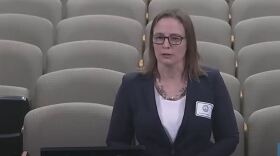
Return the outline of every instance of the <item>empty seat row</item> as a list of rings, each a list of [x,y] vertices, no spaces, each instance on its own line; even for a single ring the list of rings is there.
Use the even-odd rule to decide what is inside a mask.
[[[37,46],[45,53],[54,43],[54,39],[55,37],[54,32],[57,31],[57,42],[60,43],[72,41],[83,40],[104,40],[115,41],[131,45],[135,47],[141,52],[142,46],[142,41],[143,29],[140,23],[137,22],[137,21],[126,18],[116,16],[96,15],[86,16],[67,19],[62,21],[55,27],[46,19],[34,16],[19,14],[0,14],[0,38],[3,39],[20,41],[29,43],[33,44]]]
[[[232,0],[176,0],[172,1],[164,0],[153,0],[148,4],[141,0],[120,0],[116,1],[112,0],[56,0],[49,1],[39,0],[0,0],[0,13],[19,13],[37,16],[45,18],[56,24],[62,19],[76,16],[97,14],[112,15],[120,16],[135,19],[143,25],[146,25],[146,13],[149,13],[149,20],[153,19],[158,12],[168,9],[179,8],[185,10],[192,15],[212,17],[227,21],[229,20],[229,14],[231,14],[232,20],[232,25],[235,26],[240,21],[251,18],[266,16],[279,16],[280,14],[279,8],[280,2],[276,0],[269,0],[265,1],[259,0],[235,0],[231,7]]]
[[[135,19],[143,25],[147,24],[146,23],[146,19],[147,7],[144,1],[140,0],[120,0],[116,1],[112,0],[78,0],[80,1],[73,0],[54,0],[50,1],[38,0],[27,0],[23,1],[17,0],[0,0],[0,13],[18,13],[32,15],[42,17],[48,19],[56,25],[61,19],[77,16],[97,14],[112,15],[120,16]],[[164,0],[154,0],[149,5],[149,9],[150,19],[155,16],[155,14],[162,10],[170,8],[179,7],[188,10],[189,14],[197,15],[213,17],[225,20],[228,20],[229,7],[225,1],[217,0],[211,0],[211,2],[207,2],[203,0],[190,0],[184,1],[178,0],[172,3],[168,1]]]
[[[97,67],[110,69],[126,73],[139,70],[138,62],[141,58],[141,55],[136,48],[125,44],[110,41],[88,40],[82,41],[74,41],[56,45],[50,48],[46,55],[47,64],[46,65],[46,72],[50,72],[62,69],[85,67]],[[235,54],[229,47],[213,43],[198,41],[198,51],[201,57],[201,63],[208,66],[219,69],[220,71],[234,76],[236,71],[235,64],[237,60],[238,65],[237,72],[237,77],[242,84],[245,79],[251,75],[269,70],[280,69],[280,64],[278,60],[279,56],[278,50],[280,41],[266,42],[248,46],[242,49],[236,58]],[[41,50],[36,46],[22,42],[6,40],[0,40],[1,54],[1,66],[0,68],[6,76],[2,76],[1,79],[2,84],[8,85],[12,84],[23,87],[32,88],[31,84],[39,76],[43,74],[42,68],[43,60]],[[24,81],[16,76],[24,73],[27,72],[26,75],[34,75],[26,77],[24,85],[19,83]],[[147,51],[144,55],[144,65],[149,61],[148,56],[149,52]],[[17,71],[12,74],[11,71]],[[32,74],[27,73],[32,71]]]
[[[18,14],[0,14],[0,39],[21,41],[36,45],[42,50],[44,57],[47,50],[53,45],[66,42],[82,40],[103,40],[114,41],[130,45],[136,47],[139,52],[142,52],[143,48],[143,44],[142,37],[144,33],[142,25],[137,21],[127,18],[115,16],[101,15],[92,15],[75,17],[63,20],[58,23],[57,27],[55,27],[47,20],[34,16]],[[279,41],[280,31],[278,26],[280,22],[280,17],[273,16],[275,17],[268,17],[256,18],[243,21],[237,24],[233,32],[235,37],[234,46],[234,50],[237,54],[242,48],[253,44],[270,41]],[[198,41],[202,41],[220,44],[231,47],[231,32],[230,25],[224,21],[217,19],[208,17],[196,16],[192,16],[194,26]],[[148,24],[146,30],[146,41],[149,41],[149,34],[150,24]],[[148,47],[148,43],[146,43],[146,50]]]
[[[118,72],[106,69],[94,68],[77,68],[75,69],[67,69],[49,73],[41,76],[36,83],[35,95],[31,102],[32,109],[43,108],[46,106],[56,105],[60,103],[71,102],[80,102],[99,103],[106,105],[113,106],[114,98],[122,80],[123,73]],[[242,106],[238,105],[240,102],[239,93],[240,85],[238,80],[234,77],[230,75],[222,73],[222,76],[228,89],[233,105],[236,111],[235,114],[239,111],[243,114],[245,121],[250,120],[250,116],[259,110],[262,111],[262,109],[278,105],[279,98],[278,94],[280,90],[280,87],[278,82],[280,77],[280,70],[273,70],[275,71],[270,71],[253,75],[246,80],[243,89],[243,99]],[[2,95],[12,95],[29,96],[24,88],[1,86],[0,91]],[[238,146],[238,152],[242,151],[244,142],[241,139],[241,145]],[[1,115],[8,114],[12,114],[6,111],[1,113]],[[239,124],[239,129],[243,130],[243,124]]]
[[[26,115],[24,122],[23,138],[24,150],[29,152],[30,156],[40,156],[40,148],[46,147],[97,146],[103,146],[107,144],[105,143],[110,121],[112,111],[112,107],[94,103],[85,103],[78,102],[74,103],[63,103],[55,105],[38,108],[31,111]],[[280,106],[276,106],[267,108],[257,111],[250,116],[247,126],[249,131],[244,132],[244,118],[235,110],[235,115],[239,131],[239,143],[235,151],[231,156],[246,156],[245,151],[248,151],[248,156],[277,155],[277,145],[280,138],[278,134],[280,129],[278,125],[280,118]],[[267,129],[269,129],[270,133],[267,133]]]
[[[137,63],[140,57],[139,53],[136,48],[125,44],[109,41],[86,40],[82,41],[69,42],[57,45],[50,48],[47,54],[47,62],[46,69],[47,73],[70,68],[104,68],[124,73],[137,71],[140,70]],[[245,47],[239,54],[237,60],[239,65],[237,69],[237,78],[234,77],[235,69],[235,59],[234,52],[229,48],[222,45],[205,42],[198,42],[198,50],[201,56],[201,64],[220,69],[220,71],[229,74],[234,79],[243,85],[245,80],[250,76],[259,73],[271,70],[280,69],[278,58],[280,57],[278,52],[279,46],[279,41],[268,42]],[[5,85],[16,86],[26,88],[30,90],[30,97],[33,97],[35,83],[39,77],[43,74],[42,63],[42,53],[39,48],[33,45],[16,41],[0,40],[0,66],[0,70],[2,74],[0,84]],[[148,61],[148,52],[146,52],[144,62]],[[234,102],[237,106],[239,106],[239,102]],[[240,107],[236,107],[238,111]],[[240,97],[237,92],[237,97]]]
[[[69,102],[93,102],[102,103],[108,105],[113,105],[114,98],[124,73],[102,68],[76,68],[74,69],[66,69],[48,73],[41,76],[34,82],[33,86],[34,86],[33,90],[28,88],[34,96],[29,96],[32,104],[31,107],[34,108],[58,103]],[[239,81],[233,76],[222,72],[222,76],[228,89],[233,105],[234,109],[242,113],[247,121],[247,119],[251,113],[259,109],[276,105],[278,105],[279,97],[277,93],[280,91],[279,81],[280,75],[280,70],[273,70],[256,74],[251,76],[245,80],[244,84],[241,85]],[[6,95],[12,95],[11,89],[7,91]],[[240,94],[241,90],[243,94],[243,98],[241,103]],[[4,95],[4,90],[0,93]],[[20,76],[25,77],[24,73]],[[9,86],[18,86],[13,84]],[[0,85],[3,85],[2,81]]]

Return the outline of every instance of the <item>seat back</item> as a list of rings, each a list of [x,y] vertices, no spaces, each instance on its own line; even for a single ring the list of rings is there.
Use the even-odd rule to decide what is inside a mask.
[[[116,94],[122,80],[123,73],[111,70],[99,68],[77,68],[73,69],[67,69],[48,73],[40,77],[37,82],[36,89],[36,95],[34,101],[33,99],[32,107],[35,108],[59,103],[72,102],[84,102],[101,103],[107,105],[113,105]]]
[[[104,146],[107,144],[105,143],[110,120],[111,117],[112,107],[100,104],[92,103],[82,103],[63,103],[55,105],[43,107],[30,111],[26,116],[24,121],[23,140],[23,147],[24,151],[28,151],[31,156],[40,156],[40,148],[45,147],[81,147]]]
[[[58,40],[57,38],[58,43],[62,43],[66,42],[84,40],[102,40],[113,41],[122,43],[134,46],[137,50],[142,51],[142,42],[143,30],[142,26],[138,21],[131,19],[123,17],[107,15],[84,15],[86,16],[81,16],[69,18],[61,21],[57,27],[57,34]]]
[[[255,111],[260,109],[277,105],[279,105],[280,97],[279,98],[280,88],[280,82],[279,84],[280,76],[280,70],[271,70],[273,71],[268,71],[256,74],[249,77],[245,80],[243,87],[243,115],[246,121],[250,115]]]
[[[234,76],[235,74],[235,55],[234,51],[230,48],[226,46],[218,44],[207,42],[198,41],[197,44],[198,51],[200,55],[201,59],[201,64],[203,64],[220,70],[221,72],[229,74]]]
[[[55,25],[61,20],[62,16],[62,11],[61,13],[62,5],[60,1],[61,0],[1,0],[0,3],[0,13],[3,14],[9,13],[18,14],[24,14],[36,16],[41,17],[47,19],[53,23]]]
[[[265,0],[267,1],[259,0],[245,0],[247,1],[241,0],[235,0],[231,7],[231,15],[232,17],[231,22],[234,27],[238,22],[248,19],[266,16],[280,16],[280,1],[276,0]]]
[[[47,59],[48,64],[47,67],[47,72],[57,71],[58,70],[72,68],[84,68],[88,67],[103,68],[109,69],[125,73],[130,72],[137,71],[138,67],[137,64],[140,57],[140,52],[134,47],[125,44],[109,41],[105,41],[91,40],[89,41],[79,41],[69,42],[57,45],[49,49]]]
[[[263,17],[255,18],[244,20],[240,22],[235,26],[233,31],[234,31],[235,40],[234,45],[234,49],[236,53],[242,48],[248,45],[254,44],[262,42],[275,41],[279,41],[280,39],[280,26],[279,28],[280,22],[280,16],[266,16],[268,17]]]
[[[226,21],[228,21],[229,17],[228,15],[229,13],[229,7],[226,1],[220,0],[206,0],[208,1],[202,0],[171,0],[173,1],[167,0],[152,0],[149,5],[148,10],[149,16],[149,20],[152,20],[156,15],[165,10],[176,9],[180,9],[185,10],[189,14],[191,15],[204,16],[216,18]]]
[[[144,1],[140,0],[110,0],[68,0],[67,5],[67,18],[76,16],[89,15],[101,14],[106,15],[112,15],[125,17],[137,20],[139,22],[144,26],[146,23],[146,18],[145,20],[146,12],[146,5]]]
[[[35,84],[37,80],[42,74],[42,67],[43,69],[42,60],[42,53],[40,49],[36,46],[26,43],[16,41],[6,40],[0,40],[0,70],[1,74],[0,79],[0,85],[14,86],[26,88],[30,91],[30,98],[33,95],[34,91]]]
[[[221,73],[221,75],[225,83],[227,89],[229,93],[233,106],[233,107],[235,110],[240,112],[240,81],[239,83],[238,79],[231,75],[225,73]]]
[[[244,82],[246,78],[257,73],[263,72],[271,70],[280,69],[280,60],[279,62],[280,54],[279,50],[280,48],[280,41],[274,41],[270,42],[265,42],[257,44],[250,45],[243,48],[239,51],[238,56],[238,70],[237,74],[238,78],[242,84]]]
[[[29,43],[38,46],[44,54],[53,44],[53,26],[51,22],[43,18],[35,16],[19,14],[0,14],[0,38],[2,39],[19,41]]]
[[[279,133],[280,129],[279,125],[280,119],[280,111],[279,100],[278,102],[278,106],[275,106],[267,108],[262,109],[255,112],[249,117],[248,124],[248,136],[247,138],[248,156],[261,156],[266,155],[271,156],[275,156],[279,154],[279,150],[277,153],[277,147],[279,147],[279,142],[280,138]]]

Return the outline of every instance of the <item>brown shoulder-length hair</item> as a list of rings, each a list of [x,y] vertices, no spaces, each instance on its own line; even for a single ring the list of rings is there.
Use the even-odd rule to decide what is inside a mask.
[[[157,65],[157,61],[155,55],[153,41],[154,28],[155,26],[161,19],[166,18],[172,18],[176,19],[181,22],[184,28],[185,32],[185,36],[187,44],[186,52],[185,57],[185,62],[184,71],[182,76],[188,79],[194,79],[198,80],[200,75],[206,75],[206,72],[200,67],[199,62],[199,58],[200,58],[199,54],[197,50],[197,46],[195,34],[193,25],[190,17],[187,13],[183,12],[180,10],[167,10],[157,15],[154,19],[152,23],[150,31],[149,50],[149,59],[148,63],[144,68],[144,73],[147,74],[158,74]]]

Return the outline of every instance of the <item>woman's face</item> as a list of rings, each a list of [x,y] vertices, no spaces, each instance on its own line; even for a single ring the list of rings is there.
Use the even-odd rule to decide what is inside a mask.
[[[161,64],[167,66],[184,65],[185,63],[185,55],[187,47],[184,28],[182,24],[179,20],[170,17],[166,17],[159,20],[157,24],[155,25],[154,30],[153,38],[153,43],[155,54],[158,64]]]

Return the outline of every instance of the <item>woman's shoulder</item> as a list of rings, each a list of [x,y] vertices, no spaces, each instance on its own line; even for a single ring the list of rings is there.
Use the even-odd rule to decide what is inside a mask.
[[[200,67],[202,68],[205,73],[203,76],[204,77],[206,77],[208,79],[216,79],[217,77],[221,77],[220,71],[217,69],[211,67],[205,66]]]

